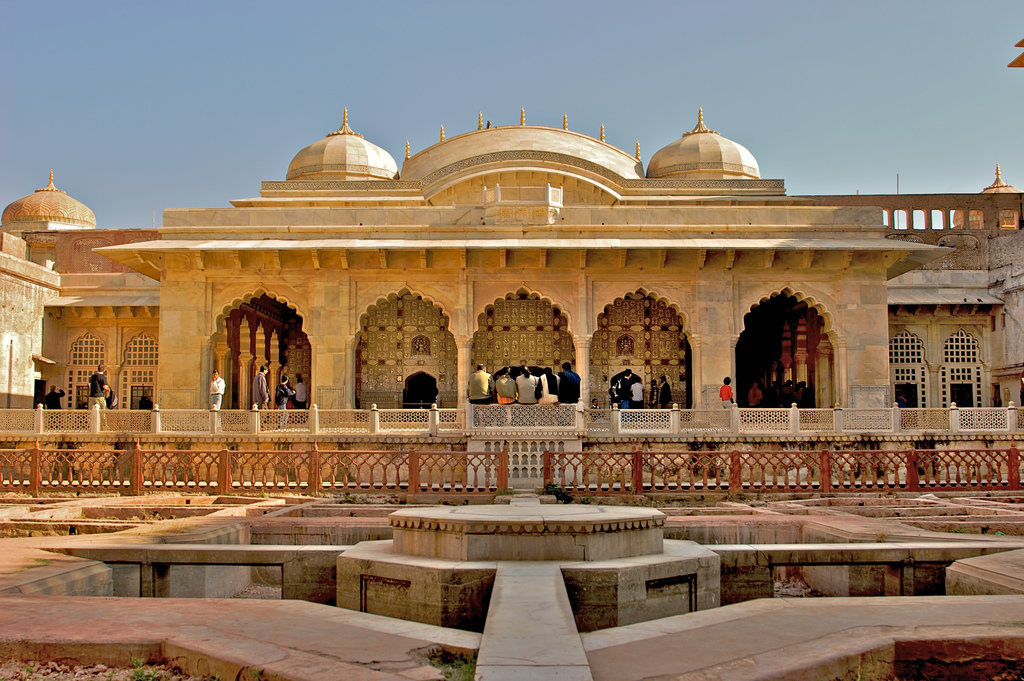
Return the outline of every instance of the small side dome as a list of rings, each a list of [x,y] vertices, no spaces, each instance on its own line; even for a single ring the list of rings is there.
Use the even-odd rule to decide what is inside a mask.
[[[376,179],[390,180],[398,178],[398,167],[392,156],[381,148],[367,141],[349,127],[346,107],[341,128],[298,152],[291,162],[286,175],[287,180],[361,180]]]
[[[702,109],[699,109],[697,126],[691,131],[683,134],[681,138],[656,152],[649,163],[646,175],[648,179],[760,179],[759,167],[753,155],[743,146],[719,135],[717,131],[710,130],[704,125]]]
[[[55,187],[51,169],[47,186],[13,202],[4,209],[2,216],[2,226],[8,227],[18,223],[47,222],[64,224],[71,228],[96,229],[96,219],[93,211],[86,206]]]
[[[1007,184],[1002,180],[999,165],[996,163],[995,180],[993,184],[983,189],[981,193],[1021,193],[1021,191],[1011,185]]]

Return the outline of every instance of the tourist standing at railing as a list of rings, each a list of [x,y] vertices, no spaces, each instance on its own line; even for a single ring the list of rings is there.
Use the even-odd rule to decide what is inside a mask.
[[[297,382],[295,388],[295,397],[293,401],[293,405],[295,409],[306,409],[308,397],[307,388],[300,374],[296,374],[296,378]]]
[[[644,409],[644,388],[643,381],[639,375],[633,375],[630,386],[630,409]]]
[[[262,365],[254,378],[253,389],[253,401],[259,409],[269,409],[270,397],[267,379],[267,375],[268,369],[266,365]]]
[[[581,390],[581,380],[579,375],[572,370],[572,364],[567,361],[562,363],[562,371],[558,375],[558,402],[564,404],[576,404],[579,402]]]
[[[747,396],[747,406],[751,408],[757,408],[761,403],[763,396],[758,381],[754,381],[749,388]]]
[[[214,369],[212,373],[212,377],[209,388],[210,400],[210,410],[220,410],[225,389],[225,381],[220,376],[218,370]]]
[[[492,376],[486,372],[483,364],[478,364],[475,371],[469,376],[468,389],[469,400],[471,404],[484,405],[492,404],[493,400],[494,382]]]
[[[538,402],[540,404],[558,404],[558,380],[551,368],[548,367],[543,370],[543,374],[538,379],[540,382],[542,392]]]
[[[658,383],[656,379],[652,378],[650,384],[646,398],[647,402],[647,409],[655,409],[659,408],[659,394]]]
[[[499,404],[510,404],[515,402],[517,397],[517,387],[515,379],[510,375],[511,371],[508,367],[504,367],[495,374],[495,389],[496,399]]]
[[[520,370],[520,375],[516,378],[517,390],[517,403],[527,405],[533,405],[537,404],[538,400],[536,393],[538,385],[538,378],[532,375],[528,366],[524,364]]]
[[[631,398],[631,387],[633,375],[631,369],[627,369],[621,373],[613,376],[611,383],[612,387],[609,394],[618,402],[620,409],[629,409]]]
[[[107,409],[107,397],[111,391],[105,375],[106,367],[103,363],[99,364],[95,373],[91,375],[89,382],[90,390],[88,405],[91,410],[96,405],[101,409]]]
[[[792,380],[786,380],[780,391],[780,406],[783,408],[790,408],[795,400],[796,391]]]
[[[720,398],[723,408],[729,409],[732,408],[734,395],[731,386],[731,377],[724,377],[723,384],[720,388]]]
[[[282,375],[280,382],[275,391],[275,401],[278,409],[282,411],[279,423],[279,429],[285,429],[288,419],[287,410],[288,401],[295,396],[295,391],[288,385],[289,379],[287,375]]]
[[[51,385],[50,392],[45,395],[43,400],[45,408],[49,410],[60,410],[62,407],[61,400],[66,395],[65,391],[58,389],[56,385]]]
[[[672,403],[672,391],[666,375],[662,375],[660,378],[661,383],[660,384],[658,394],[658,402],[661,409],[668,409]]]

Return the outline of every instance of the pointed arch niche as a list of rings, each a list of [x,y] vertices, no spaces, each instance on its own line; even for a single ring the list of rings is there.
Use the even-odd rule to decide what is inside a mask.
[[[679,311],[664,299],[640,289],[615,300],[598,315],[590,353],[590,373],[591,397],[596,397],[604,407],[608,400],[607,390],[610,378],[628,368],[643,379],[646,399],[651,380],[660,381],[661,376],[666,376],[672,391],[672,401],[687,409],[691,403],[691,353],[685,330],[685,322]]]
[[[222,408],[248,408],[252,403],[252,381],[257,370],[265,363],[268,367],[268,384],[271,394],[282,375],[288,375],[293,386],[297,381],[297,377],[302,376],[311,397],[313,388],[310,384],[312,357],[311,343],[303,328],[303,319],[294,308],[270,294],[260,292],[238,302],[224,313],[221,330],[211,339],[212,357],[211,367],[219,371],[226,384],[226,392]]]
[[[782,291],[762,300],[744,316],[744,327],[736,346],[737,381],[735,386],[737,401],[741,406],[748,406],[748,391],[756,380],[762,393],[761,407],[788,406],[796,401],[801,407],[828,406],[835,403],[832,385],[832,345],[826,333],[826,320],[812,301],[800,299],[788,291]]]
[[[478,318],[478,325],[473,337],[472,365],[483,364],[492,373],[505,366],[513,367],[524,365],[555,368],[559,372],[561,363],[568,361],[575,363],[575,349],[567,315],[549,300],[521,289],[489,304]]]
[[[450,328],[449,319],[440,306],[431,301],[404,289],[380,299],[362,315],[356,351],[356,404],[358,408],[369,408],[373,403],[382,408],[400,408],[406,404],[417,407],[427,407],[435,401],[439,407],[454,407],[457,403],[457,346]]]

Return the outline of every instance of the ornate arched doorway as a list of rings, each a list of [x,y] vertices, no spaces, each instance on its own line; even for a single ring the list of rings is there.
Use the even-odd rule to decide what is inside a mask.
[[[567,317],[559,308],[547,300],[521,289],[493,302],[478,318],[478,327],[473,337],[472,365],[483,364],[491,373],[505,366],[513,367],[523,365],[558,368],[565,361],[575,362],[575,348]]]
[[[403,408],[429,408],[437,399],[438,392],[437,379],[433,376],[424,372],[417,372],[406,378],[403,394]]]
[[[795,401],[800,407],[829,406],[833,403],[831,373],[832,347],[824,328],[824,319],[807,303],[783,292],[775,294],[752,309],[744,318],[744,328],[736,344],[737,379],[735,389],[738,405],[749,406],[748,395],[752,384],[757,381],[762,395],[760,407],[787,407]]]
[[[295,310],[276,298],[264,293],[238,305],[224,317],[224,331],[214,339],[212,368],[217,369],[227,384],[222,408],[247,408],[253,403],[252,380],[260,365],[268,366],[268,385],[271,396],[282,375],[288,375],[293,386],[301,375],[309,392],[309,404],[313,403],[311,379],[312,348],[307,335],[303,330],[303,319]]]
[[[601,406],[607,406],[609,379],[629,368],[644,381],[644,398],[649,397],[651,379],[659,382],[662,375],[666,376],[672,391],[672,402],[685,408],[691,405],[690,350],[685,334],[683,320],[678,312],[667,303],[653,295],[640,290],[617,299],[605,308],[598,317],[590,354],[591,398],[597,398]]]
[[[434,396],[426,405],[435,402],[442,407],[455,407],[457,400],[457,347],[449,326],[449,320],[440,307],[422,297],[405,290],[380,299],[366,311],[361,320],[361,329],[356,349],[356,406],[368,409],[373,403],[382,408],[400,408],[407,403],[411,380],[418,399],[423,398],[427,378],[434,381]]]

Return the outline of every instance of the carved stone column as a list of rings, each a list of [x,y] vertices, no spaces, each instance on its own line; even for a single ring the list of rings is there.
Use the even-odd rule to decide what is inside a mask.
[[[575,349],[575,369],[581,378],[580,395],[580,402],[588,407],[591,399],[590,394],[591,387],[589,379],[591,375],[590,366],[590,347],[593,339],[592,335],[588,336],[574,336],[573,340]]]
[[[345,342],[344,361],[345,361],[343,381],[342,400],[341,408],[346,409],[354,409],[356,402],[355,398],[356,392],[356,338],[348,338]],[[369,408],[370,404],[361,404],[362,409]]]
[[[817,360],[815,364],[815,406],[821,408],[830,408],[835,406],[835,400],[832,389],[832,366],[834,361],[831,344],[828,340],[823,338],[819,342],[817,349]]]
[[[793,351],[795,375],[794,382],[807,382],[808,378],[808,359],[807,336],[807,325],[805,319],[799,319],[797,326],[794,351]]]
[[[268,359],[269,375],[269,386],[271,394],[273,395],[273,391],[280,379],[280,337],[281,327],[272,327],[268,329],[269,343],[269,354]]]
[[[833,340],[833,345],[835,361],[834,360],[833,371],[835,390],[835,399],[837,403],[844,407],[852,407],[849,401],[848,368],[847,364],[848,352],[847,339],[840,337]]]
[[[464,408],[468,403],[468,379],[472,371],[471,360],[472,362],[472,336],[458,336],[455,338],[457,346],[457,382],[458,408]]]
[[[249,409],[253,402],[251,392],[255,358],[252,351],[252,331],[247,317],[242,315],[239,331],[239,348],[238,401],[240,409]]]

